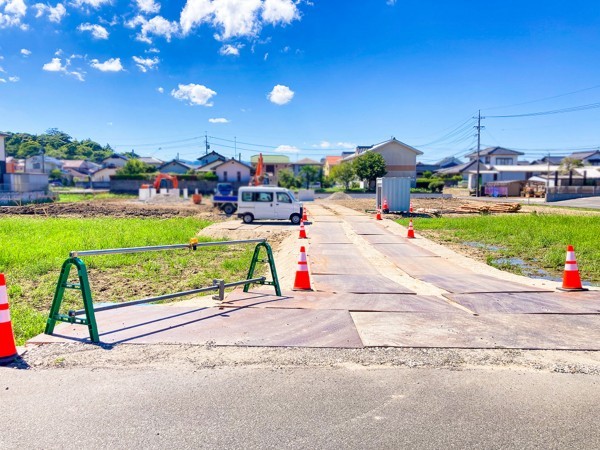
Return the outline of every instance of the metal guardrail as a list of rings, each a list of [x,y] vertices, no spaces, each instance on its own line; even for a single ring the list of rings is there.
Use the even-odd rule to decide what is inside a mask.
[[[57,321],[88,326],[91,341],[95,343],[100,342],[95,315],[98,312],[159,301],[191,295],[203,292],[218,291],[218,295],[212,297],[223,301],[226,287],[244,286],[244,291],[247,292],[250,284],[272,285],[275,289],[276,295],[281,295],[275,264],[271,248],[265,239],[256,239],[229,241],[200,242],[195,238],[190,240],[190,244],[182,244],[97,250],[71,251],[68,259],[63,263],[45,330],[46,334],[52,335]],[[108,305],[94,307],[89,279],[86,265],[80,257],[104,255],[185,249],[195,250],[200,247],[236,245],[257,243],[250,265],[246,279],[227,283],[223,280],[215,279],[213,285],[195,289]],[[72,289],[81,291],[84,308],[79,310],[69,310],[67,315],[59,313],[66,289]],[[253,277],[262,247],[266,250],[272,280],[267,282],[266,277]],[[73,265],[77,270],[79,283],[69,283],[68,279]],[[77,317],[85,314],[85,318]]]

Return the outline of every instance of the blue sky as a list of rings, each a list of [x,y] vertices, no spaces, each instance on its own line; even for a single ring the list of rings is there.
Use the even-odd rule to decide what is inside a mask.
[[[600,102],[600,5],[591,1],[495,1],[478,4],[470,1],[398,0],[339,1],[311,0],[197,0],[162,2],[155,0],[78,0],[42,3],[25,0],[0,0],[0,131],[40,133],[56,127],[78,139],[90,138],[124,152],[130,150],[168,160],[177,155],[187,160],[204,154],[204,136],[207,132],[212,149],[233,157],[235,144],[245,160],[259,151],[287,153],[294,159],[340,153],[341,149],[380,142],[392,136],[423,151],[422,161],[434,161],[450,155],[464,156],[475,144],[472,116],[481,108],[483,119],[482,144],[525,150],[529,158],[600,146],[599,109],[532,117],[494,118],[488,116],[546,111]]]

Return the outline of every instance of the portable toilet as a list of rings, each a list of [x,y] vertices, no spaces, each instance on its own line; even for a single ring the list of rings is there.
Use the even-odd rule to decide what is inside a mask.
[[[383,177],[376,180],[376,199],[377,209],[382,209],[383,199],[387,200],[388,205],[390,212],[405,212],[409,211],[410,205],[410,201],[411,177]]]

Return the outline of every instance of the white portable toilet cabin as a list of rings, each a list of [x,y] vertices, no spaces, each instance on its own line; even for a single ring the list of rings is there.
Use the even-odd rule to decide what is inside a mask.
[[[383,177],[376,180],[376,201],[377,209],[382,209],[383,201],[386,198],[390,212],[405,212],[409,211],[410,205],[410,201],[411,177]]]

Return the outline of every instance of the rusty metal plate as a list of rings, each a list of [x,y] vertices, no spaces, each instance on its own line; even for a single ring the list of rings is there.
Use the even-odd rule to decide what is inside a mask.
[[[352,223],[356,223],[371,222],[375,219],[373,215],[360,214],[358,215],[344,215],[343,217],[344,221],[346,221]]]
[[[527,349],[584,350],[600,350],[600,315],[536,315],[498,314],[487,316],[473,316],[457,313],[449,314],[409,313],[353,312],[352,317],[365,346],[421,347],[442,348],[504,348]]]
[[[510,281],[498,279],[490,276],[457,270],[457,274],[433,274],[417,275],[417,278],[453,293],[490,293],[499,292],[548,292],[548,289],[539,288],[517,283]]]
[[[526,292],[528,293],[495,293],[473,294],[445,294],[448,299],[468,308],[478,314],[500,313],[517,314],[600,314],[600,293],[590,296],[583,292],[563,293],[546,292],[540,293]]]
[[[405,245],[374,244],[373,247],[377,250],[385,255],[394,262],[398,261],[401,262],[406,262],[407,258],[420,257],[435,257],[439,258],[437,255],[430,251],[411,244]],[[447,265],[452,264],[447,262]]]
[[[230,308],[222,310],[215,308],[196,309],[161,305],[152,305],[112,310],[97,314],[101,342],[107,343],[126,343],[147,344],[166,343],[205,344],[209,342],[218,345],[285,347],[331,347],[352,348],[363,347],[348,311],[335,310],[243,308]],[[56,342],[58,338],[63,337],[65,341],[72,340],[90,341],[86,337],[87,327],[62,324],[56,328],[56,336],[39,335],[30,342]]]
[[[382,226],[377,224],[376,222],[356,222],[350,224],[352,228],[357,234],[362,235],[392,235],[389,231]]]
[[[397,283],[381,275],[369,275],[356,274],[352,275],[312,275],[312,286],[314,290],[325,292],[352,293],[364,293],[369,294],[373,293],[404,294],[414,292],[404,286]]]
[[[248,293],[238,292],[231,293],[221,305],[228,307],[238,307],[242,306],[264,308],[325,309],[355,311],[380,311],[403,312],[434,312],[455,311],[456,309],[447,302],[438,297],[406,294],[361,294],[349,293],[337,294],[318,292],[284,292],[284,296],[280,297],[269,293],[252,291]]]
[[[311,256],[319,255],[334,256],[342,256],[348,258],[355,258],[357,254],[357,247],[352,243],[335,244],[325,243],[320,243],[319,245],[311,246],[310,251]]]
[[[309,263],[311,274],[354,274],[358,273],[365,274],[378,274],[377,270],[370,264],[358,256],[356,247],[352,244],[321,244],[317,245],[311,245],[309,252]]]
[[[409,244],[409,240],[400,236],[391,234],[389,235],[361,235],[362,238],[371,244]]]
[[[473,272],[454,266],[446,260],[440,257],[426,257],[414,257],[407,259],[400,260],[396,258],[392,261],[396,266],[408,274],[416,278],[419,278],[425,275],[432,274],[454,276],[458,276],[466,271],[468,274]]]

